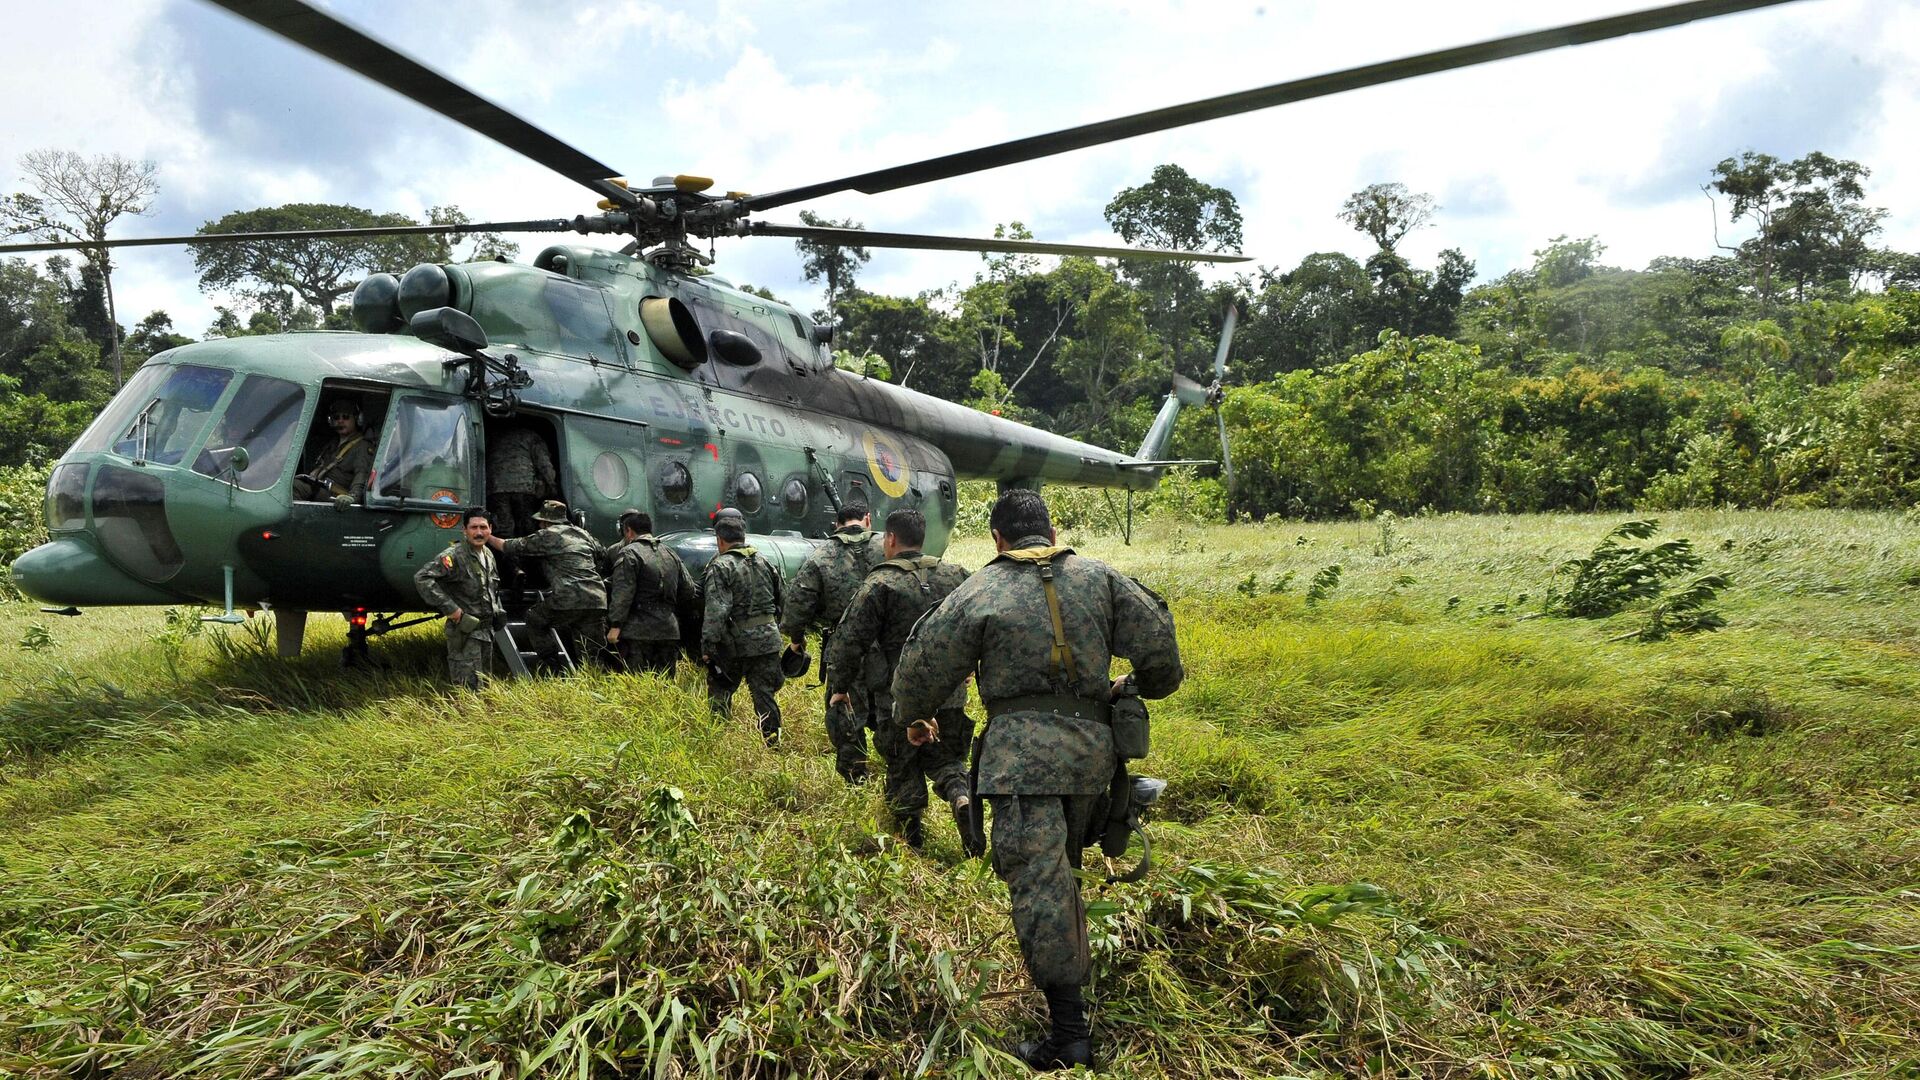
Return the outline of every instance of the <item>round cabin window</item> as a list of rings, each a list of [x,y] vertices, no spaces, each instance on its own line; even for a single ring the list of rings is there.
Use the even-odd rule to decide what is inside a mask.
[[[625,461],[615,452],[607,451],[600,454],[595,460],[592,467],[592,477],[596,488],[603,497],[610,500],[619,500],[625,496],[629,485],[629,472]]]
[[[662,494],[666,501],[671,504],[686,503],[692,496],[692,478],[689,470],[684,463],[677,461],[669,461],[662,464],[657,471],[656,478]]]
[[[763,490],[760,479],[753,472],[743,472],[736,479],[734,487],[734,505],[745,514],[757,513],[762,506]]]
[[[788,480],[782,489],[782,502],[787,513],[795,517],[804,517],[807,508],[808,494],[806,486],[799,478]]]

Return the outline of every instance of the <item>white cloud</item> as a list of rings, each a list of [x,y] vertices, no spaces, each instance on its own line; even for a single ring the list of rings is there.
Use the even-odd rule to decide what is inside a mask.
[[[1394,179],[1440,197],[1439,220],[1407,242],[1416,262],[1456,245],[1497,275],[1558,234],[1600,236],[1617,264],[1712,252],[1711,209],[1695,188],[1740,139],[1788,156],[1819,148],[1872,166],[1869,200],[1890,209],[1884,241],[1920,250],[1920,157],[1909,146],[1920,97],[1906,42],[1920,39],[1920,8],[1894,0],[1820,0],[1405,82],[880,195],[839,194],[807,208],[881,228],[987,236],[995,223],[1022,219],[1046,240],[1112,242],[1098,213],[1112,194],[1168,160],[1235,191],[1246,217],[1246,250],[1283,269],[1316,249],[1366,254],[1366,241],[1333,217],[1345,195],[1369,183]],[[686,170],[714,176],[722,187],[770,191],[1154,107],[1634,7],[1623,0],[1567,0],[1551,6],[1378,0],[1375,4],[1001,3],[917,8],[806,0],[781,5],[609,3],[542,9],[496,0],[450,9],[356,1],[328,7],[635,178]],[[292,201],[343,201],[418,214],[451,201],[481,220],[569,216],[589,208],[592,197],[574,184],[328,65],[305,65],[249,95],[193,32],[223,18],[182,0],[82,1],[14,14],[0,52],[0,91],[11,104],[0,130],[0,158],[45,144],[149,156],[162,163],[162,214],[139,227],[187,230],[227,210]],[[212,316],[179,255],[127,253],[125,310],[167,309],[192,333]],[[980,262],[965,254],[877,252],[863,283],[906,294],[970,278]],[[811,304],[790,244],[742,240],[722,245],[722,272]],[[314,124],[311,162],[284,136]],[[331,101],[358,102],[371,116],[327,115]],[[220,36],[221,49],[245,48],[254,30]],[[550,238],[522,237],[529,256]],[[792,221],[797,205],[767,216]]]

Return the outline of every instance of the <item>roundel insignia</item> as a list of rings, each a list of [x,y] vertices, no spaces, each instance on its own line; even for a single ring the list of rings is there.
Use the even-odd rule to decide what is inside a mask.
[[[908,468],[906,455],[898,443],[886,435],[870,430],[862,434],[862,443],[871,476],[879,490],[890,497],[897,498],[904,496],[908,489]]]
[[[461,513],[431,513],[430,518],[435,525],[441,528],[452,528],[458,525],[461,519]],[[457,505],[459,501],[455,492],[445,489],[441,489],[432,493],[430,501],[452,505]]]

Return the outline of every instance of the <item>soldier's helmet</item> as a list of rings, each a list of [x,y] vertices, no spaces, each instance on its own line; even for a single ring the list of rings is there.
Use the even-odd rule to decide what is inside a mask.
[[[745,516],[739,509],[732,507],[722,507],[713,514],[712,519],[715,525],[729,519],[745,528]]]
[[[533,515],[533,520],[549,524],[566,524],[569,520],[567,504],[558,500],[546,500],[541,510]]]
[[[811,666],[812,656],[802,648],[801,650],[783,650],[780,659],[780,665],[783,675],[788,679],[795,679],[804,676]]]

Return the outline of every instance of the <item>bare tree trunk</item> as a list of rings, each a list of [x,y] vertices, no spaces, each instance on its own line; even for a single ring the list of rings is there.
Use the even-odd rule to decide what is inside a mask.
[[[100,249],[98,253],[99,263],[109,316],[109,332],[114,382],[116,389],[124,383],[120,325],[117,321],[117,315],[111,279],[110,260],[105,249]]]

